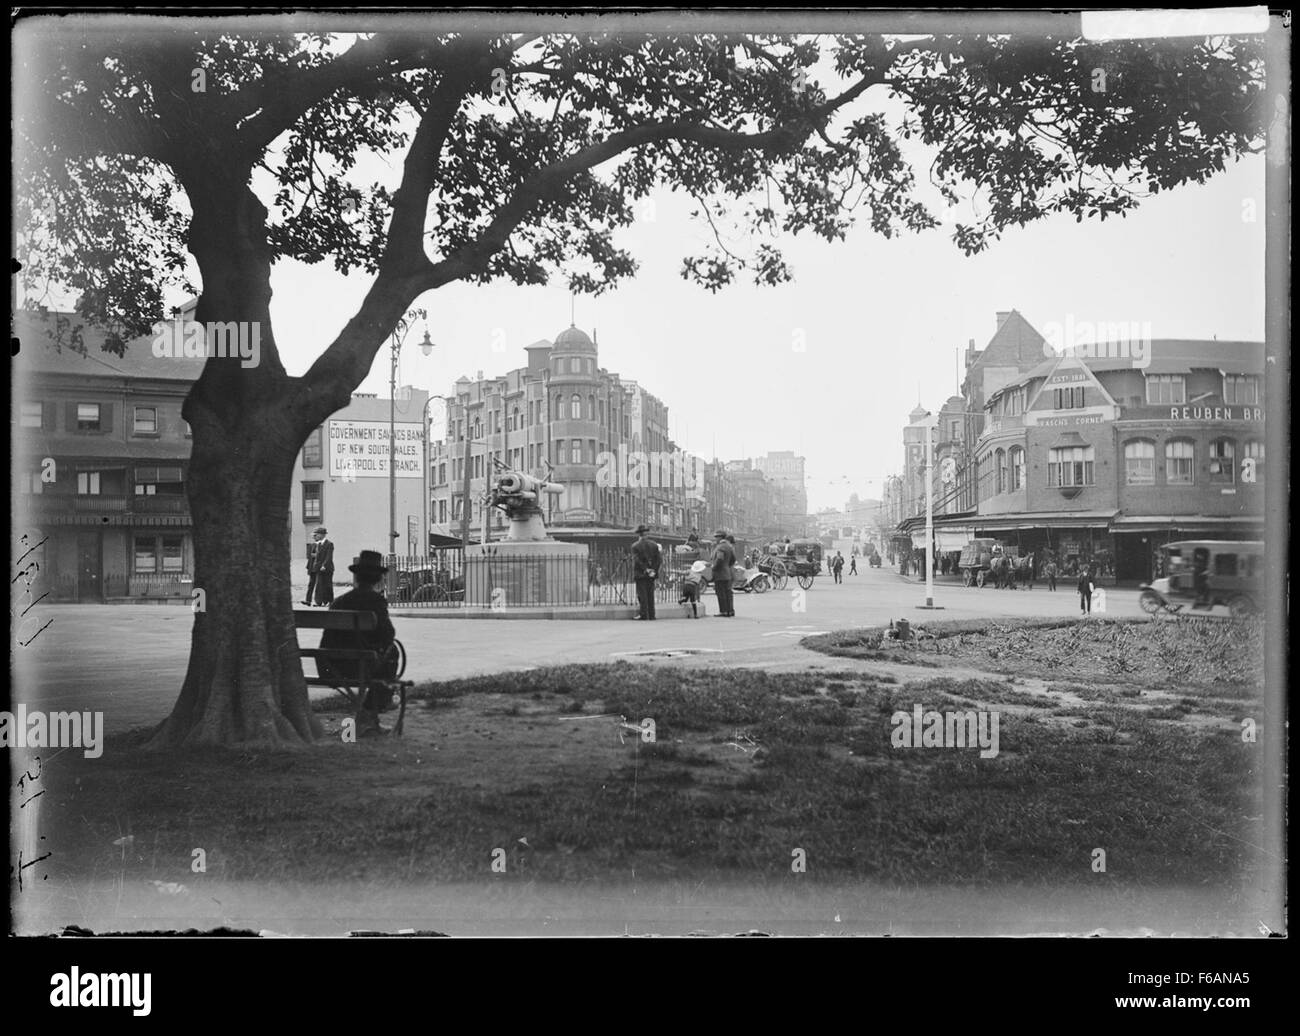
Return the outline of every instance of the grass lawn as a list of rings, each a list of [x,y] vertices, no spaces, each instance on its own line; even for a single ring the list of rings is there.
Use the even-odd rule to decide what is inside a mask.
[[[556,881],[693,878],[754,882],[790,875],[793,850],[803,849],[810,879],[985,885],[1005,883],[1238,886],[1251,879],[1261,838],[1257,746],[1242,742],[1238,723],[1256,708],[1257,687],[1235,669],[1211,683],[1168,670],[1180,636],[1212,653],[1219,642],[1177,623],[1092,623],[1032,630],[1012,653],[1027,676],[1005,675],[1007,629],[963,630],[909,683],[863,670],[796,674],[635,664],[568,666],[422,686],[408,710],[405,737],[340,742],[338,709],[323,714],[332,737],[312,750],[142,752],[136,735],[111,740],[97,761],[66,751],[45,772],[51,865],[73,877],[188,881],[192,849],[205,849],[209,874],[229,880],[479,881],[492,879],[493,850],[502,849],[509,879]],[[1000,719],[1000,753],[981,759],[977,749],[893,748],[890,716],[919,704],[926,709],[995,709]],[[816,639],[837,654],[883,650],[862,631]],[[653,744],[619,725],[655,720]],[[1106,873],[1090,868],[1095,848],[1107,850]],[[942,671],[948,666],[986,670],[980,678]]]

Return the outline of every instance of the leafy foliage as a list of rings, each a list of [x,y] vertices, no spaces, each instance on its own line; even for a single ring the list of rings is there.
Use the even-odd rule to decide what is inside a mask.
[[[636,272],[636,262],[613,238],[634,220],[634,203],[664,186],[692,197],[714,243],[682,260],[682,275],[714,291],[742,276],[762,284],[791,279],[780,236],[808,233],[841,240],[859,217],[884,236],[940,225],[916,196],[915,144],[934,155],[928,177],[951,202],[963,188],[981,201],[982,216],[952,231],[960,250],[979,253],[1006,229],[1062,212],[1099,219],[1129,211],[1142,197],[1210,176],[1263,139],[1261,44],[1250,38],[1101,43],[1043,37],[945,36],[906,40],[876,36],[794,37],[761,34],[496,36],[386,32],[355,38],[323,33],[222,35],[173,26],[125,37],[90,20],[76,28],[30,23],[17,149],[25,293],[38,300],[53,283],[79,296],[81,312],[128,338],[157,317],[164,289],[189,286],[187,223],[196,195],[254,183],[268,201],[265,260],[330,261],[339,272],[405,275],[407,299],[454,278],[540,284],[562,274],[573,291],[598,293]],[[353,181],[362,155],[397,156],[407,148],[402,188]],[[413,219],[422,254],[414,258],[394,241]],[[414,215],[399,221],[402,196]]]

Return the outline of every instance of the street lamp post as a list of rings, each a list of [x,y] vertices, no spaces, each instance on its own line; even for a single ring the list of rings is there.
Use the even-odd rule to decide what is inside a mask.
[[[389,529],[389,559],[396,558],[396,543],[400,535],[396,528],[396,483],[395,406],[397,370],[399,354],[414,317],[428,318],[424,310],[412,310],[398,320],[391,338],[390,396],[389,478],[390,486]],[[431,354],[433,347],[426,324],[424,337],[420,347],[426,357]],[[427,440],[427,427],[424,434]],[[427,528],[425,535],[427,544]]]
[[[933,457],[932,438],[933,424],[930,419],[932,415],[927,413],[924,428],[924,441],[923,474],[925,486],[926,544],[924,559],[926,582],[926,604],[918,607],[931,610],[935,609],[933,584],[934,562],[935,558],[933,524]]]

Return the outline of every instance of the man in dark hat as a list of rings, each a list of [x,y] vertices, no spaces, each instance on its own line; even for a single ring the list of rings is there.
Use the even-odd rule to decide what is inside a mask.
[[[315,576],[315,596],[314,603],[319,606],[329,606],[334,599],[333,586],[334,565],[333,560],[334,545],[328,538],[326,529],[322,526],[315,529],[316,545],[312,571]]]
[[[732,588],[732,569],[736,561],[734,549],[728,539],[725,531],[720,529],[715,532],[715,545],[712,557],[712,578],[718,603],[719,615],[723,617],[734,617],[734,606]]]
[[[313,539],[308,542],[306,552],[306,562],[309,579],[304,599],[300,603],[308,606],[312,606],[316,577],[314,564],[319,536],[313,532]]]
[[[635,580],[639,610],[638,620],[655,620],[654,588],[662,560],[662,551],[658,544],[648,537],[649,527],[641,523],[635,531],[638,538],[632,547]]]
[[[330,610],[370,611],[376,615],[376,628],[370,631],[325,630],[319,647],[326,649],[372,649],[380,655],[381,663],[370,668],[380,680],[366,689],[361,712],[359,733],[379,732],[378,711],[389,703],[390,695],[381,679],[392,673],[384,661],[391,657],[395,638],[395,631],[388,614],[387,601],[380,591],[387,569],[379,552],[363,550],[348,569],[353,573],[353,588],[333,602]],[[318,671],[324,680],[336,674],[354,680],[359,678],[359,662],[318,660]]]

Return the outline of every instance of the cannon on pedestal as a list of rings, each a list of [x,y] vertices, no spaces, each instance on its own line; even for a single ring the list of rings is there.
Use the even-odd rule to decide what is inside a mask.
[[[490,506],[498,508],[505,512],[511,523],[504,542],[540,542],[549,540],[542,517],[541,497],[545,493],[557,494],[563,492],[565,486],[508,469],[496,479],[489,502]]]

